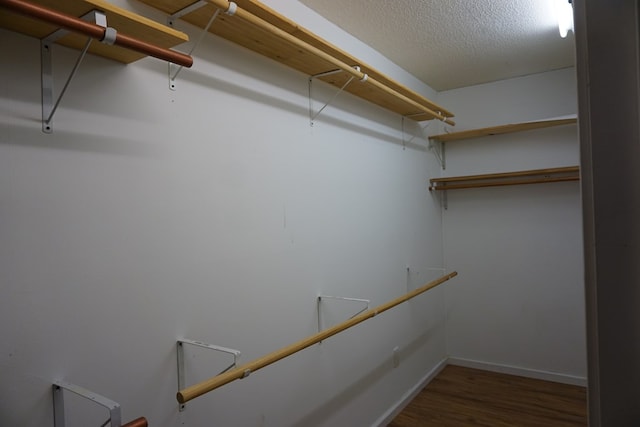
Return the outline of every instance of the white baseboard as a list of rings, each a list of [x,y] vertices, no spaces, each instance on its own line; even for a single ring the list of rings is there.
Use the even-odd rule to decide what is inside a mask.
[[[449,357],[447,360],[447,364],[484,370],[489,371],[538,379],[566,384],[575,385],[587,387],[587,377],[582,377],[569,375],[546,371],[537,370],[518,367],[485,362],[461,358]]]
[[[447,364],[447,360],[446,358],[441,361],[422,378],[420,380],[416,385],[409,390],[388,410],[375,422],[371,425],[377,427],[383,427],[388,425],[422,390],[432,380],[442,371]]]

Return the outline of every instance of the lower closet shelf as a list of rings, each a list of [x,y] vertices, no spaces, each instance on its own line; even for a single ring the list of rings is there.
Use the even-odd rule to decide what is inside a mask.
[[[530,184],[554,182],[575,181],[579,180],[579,166],[564,167],[521,171],[501,173],[437,178],[430,179],[430,183],[429,190],[447,190],[486,187]]]

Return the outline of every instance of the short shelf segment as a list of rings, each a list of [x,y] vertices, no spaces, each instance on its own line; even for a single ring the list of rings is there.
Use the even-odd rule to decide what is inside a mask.
[[[459,140],[469,139],[508,133],[518,132],[564,125],[577,124],[577,118],[568,118],[564,119],[560,119],[536,121],[511,124],[463,131],[441,134],[428,137],[434,141],[447,142]]]
[[[570,181],[579,181],[579,166],[566,167],[542,169],[501,173],[438,178],[430,179],[430,185],[429,190],[447,190],[486,187],[516,185],[557,182]]]

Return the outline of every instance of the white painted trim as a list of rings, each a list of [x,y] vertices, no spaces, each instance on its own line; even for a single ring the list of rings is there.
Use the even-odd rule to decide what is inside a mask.
[[[454,357],[447,358],[447,364],[472,368],[495,372],[508,374],[561,383],[586,387],[588,378],[552,372],[499,364]]]
[[[422,390],[429,383],[446,367],[448,360],[446,358],[442,360],[421,379],[409,390],[390,408],[376,421],[371,425],[375,427],[383,427],[388,425]]]

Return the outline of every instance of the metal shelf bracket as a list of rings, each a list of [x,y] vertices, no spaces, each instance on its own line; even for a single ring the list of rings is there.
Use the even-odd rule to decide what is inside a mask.
[[[435,155],[437,156],[440,162],[442,170],[446,170],[446,146],[445,141],[440,141],[429,138],[429,148],[433,150]],[[449,134],[449,128],[445,127],[445,132]]]
[[[187,344],[202,348],[208,349],[233,355],[233,363],[217,374],[219,375],[233,368],[237,365],[239,357],[241,356],[241,352],[237,350],[188,339],[177,339],[177,359],[178,381],[178,392],[186,387],[184,359],[184,344]],[[186,404],[179,404],[179,411],[181,412],[186,409]]]
[[[448,199],[447,190],[443,190],[442,192],[441,190],[441,202],[444,209],[444,210],[448,210]]]
[[[411,143],[414,139],[424,137],[422,138],[428,139],[422,135],[413,135],[407,140],[404,135],[408,133],[405,128],[405,118],[410,118],[414,116],[423,115],[423,113],[416,113],[414,114],[403,115],[401,118],[401,128],[402,136],[403,150],[405,149],[407,144]],[[417,123],[421,130],[423,134],[430,125],[431,125],[432,121],[430,120],[423,126]],[[436,156],[437,156],[440,163],[440,158],[436,152]],[[431,149],[431,143],[428,148]]]
[[[439,142],[431,140],[429,142],[429,147],[434,153],[438,159],[440,163],[442,170],[446,170],[446,146],[444,142]]]
[[[326,107],[333,103],[340,93],[342,93],[348,85],[352,82],[355,77],[351,76],[336,92],[329,101],[322,106],[316,113],[313,109],[312,86],[313,80],[317,78],[344,72],[342,69],[338,69],[316,74],[309,77],[308,82],[309,111],[310,122],[310,126],[314,126],[314,121]],[[354,66],[352,67],[358,71],[360,71],[360,66]],[[365,73],[365,78],[367,76]]]
[[[64,397],[64,389],[89,400],[98,405],[105,407],[109,412],[109,419],[100,426],[105,427],[109,425],[112,427],[121,427],[122,423],[121,418],[121,409],[119,404],[113,401],[74,384],[59,381],[52,384],[54,414],[54,427],[66,427]]]
[[[322,315],[321,304],[323,300],[331,299],[334,300],[348,301],[363,304],[367,305],[348,318],[351,319],[362,313],[370,308],[370,300],[366,299],[353,298],[347,297],[343,297],[324,295],[319,295],[317,298],[317,312],[318,332],[325,330],[324,320]]]
[[[68,34],[70,31],[63,29],[59,29],[41,40],[41,76],[42,98],[42,131],[45,133],[53,133],[53,117],[71,81],[75,75],[92,41],[92,37],[89,37],[69,75],[58,98],[54,101],[52,53],[52,46],[55,41]],[[117,33],[115,29],[107,26],[107,19],[105,14],[99,11],[93,10],[80,18],[84,20],[106,28],[104,39],[100,42],[112,45],[115,41]]]
[[[436,141],[428,138],[428,149],[433,152],[437,159],[443,171],[446,169],[446,157],[445,146],[444,142]],[[407,132],[405,130],[405,118],[409,118],[416,115],[422,115],[422,113],[416,113],[402,116],[401,129],[402,127],[402,134],[403,150],[405,149],[407,144],[411,143],[415,139],[420,136],[412,135],[410,139],[405,139],[405,135]],[[423,126],[419,124],[423,133],[428,128],[433,121],[432,120],[427,122],[427,124]]]
[[[210,2],[202,0],[199,0],[171,15],[167,19],[167,25],[173,28],[176,20],[192,12],[210,4]],[[206,25],[202,30],[199,37],[189,51],[188,55],[191,56],[204,37],[219,14],[221,10],[217,8]],[[168,66],[169,89],[176,90],[176,85],[175,81],[178,75],[184,67],[182,66],[177,66],[169,61]],[[226,14],[233,14],[235,11],[231,6]],[[233,12],[228,12],[233,10]]]
[[[176,20],[205,6],[211,4],[211,2],[203,0],[199,0],[170,15],[167,19],[167,26],[174,27]],[[194,51],[204,38],[206,34],[209,30],[213,23],[220,13],[221,9],[216,8],[216,9],[206,25],[202,30],[199,37],[189,51],[188,55],[191,56]],[[169,61],[168,66],[169,88],[172,90],[176,90],[175,80],[180,72],[184,67],[182,66],[176,66]],[[238,6],[233,2],[229,2],[229,8],[224,13],[228,15],[235,15]]]

